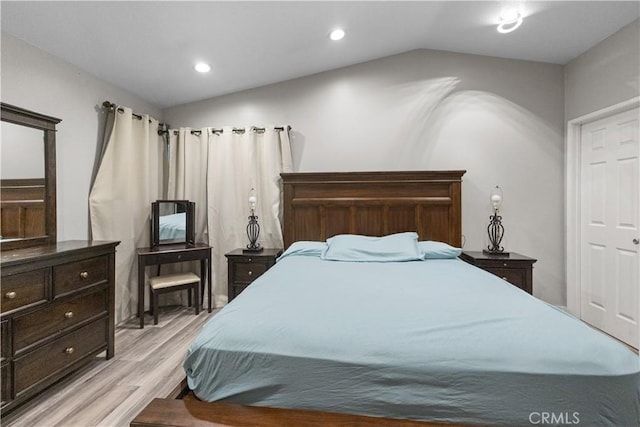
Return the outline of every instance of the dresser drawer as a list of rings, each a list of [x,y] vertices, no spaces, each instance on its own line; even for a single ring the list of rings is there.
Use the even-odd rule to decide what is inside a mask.
[[[498,268],[492,267],[485,267],[485,270],[520,288],[524,289],[525,285],[525,270],[521,269]]]
[[[108,256],[102,256],[100,257],[92,258],[71,263],[55,266],[53,270],[54,296],[58,296],[86,287],[100,283],[106,283],[108,279]]]
[[[14,361],[15,377],[15,391],[16,397],[33,386],[49,377],[57,377],[63,369],[69,367],[84,357],[105,347],[107,343],[107,326],[108,318],[103,318],[58,339],[47,345],[40,347],[36,350],[28,353]]]
[[[0,306],[2,313],[6,313],[24,306],[46,300],[47,296],[46,292],[50,269],[41,269],[38,270],[2,277],[2,302]]]
[[[264,273],[267,269],[267,264],[260,262],[233,262],[233,268],[234,282],[239,283],[249,283],[251,282]]]
[[[8,320],[3,320],[0,324],[0,339],[1,343],[0,350],[0,361],[3,362],[11,353],[9,345],[10,344],[9,335]]]
[[[106,288],[86,295],[79,296],[68,300],[55,302],[39,310],[20,316],[16,316],[13,320],[14,336],[13,349],[16,353],[28,346],[70,327],[98,315],[107,313],[108,296]]]
[[[12,399],[11,392],[12,384],[11,371],[11,367],[9,363],[3,363],[0,367],[0,387],[1,397],[0,399],[2,404]]]

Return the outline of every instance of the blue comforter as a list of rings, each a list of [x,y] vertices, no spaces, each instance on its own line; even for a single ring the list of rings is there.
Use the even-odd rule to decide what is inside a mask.
[[[184,363],[189,386],[201,400],[218,400],[251,405],[307,409],[448,422],[517,425],[539,424],[543,420],[561,424],[640,426],[640,358],[624,346],[564,312],[533,297],[490,274],[456,259],[377,263],[325,261],[313,256],[286,256],[206,324],[192,344]]]

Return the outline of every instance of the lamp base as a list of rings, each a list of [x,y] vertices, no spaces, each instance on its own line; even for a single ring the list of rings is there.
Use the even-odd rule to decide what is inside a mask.
[[[243,249],[243,253],[259,253],[263,251],[265,249],[262,247],[258,247],[260,248],[250,249]]]
[[[487,255],[500,256],[509,257],[510,253],[505,251],[499,252],[501,251],[492,251],[484,248],[482,252]]]

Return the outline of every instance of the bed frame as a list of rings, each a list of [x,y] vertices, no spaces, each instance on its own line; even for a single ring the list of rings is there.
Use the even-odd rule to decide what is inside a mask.
[[[407,231],[417,231],[420,240],[435,240],[445,242],[457,247],[461,247],[461,187],[462,177],[466,171],[449,171],[356,172],[320,173],[281,173],[283,186],[283,231],[285,248],[294,242],[302,240],[323,241],[334,235],[347,233],[378,236]]]

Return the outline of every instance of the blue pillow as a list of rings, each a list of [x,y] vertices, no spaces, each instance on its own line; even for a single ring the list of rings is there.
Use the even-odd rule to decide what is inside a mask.
[[[303,256],[313,256],[320,257],[327,246],[327,243],[323,242],[311,241],[297,241],[288,247],[287,250],[278,257],[278,260],[283,258],[286,256],[296,255]]]
[[[376,237],[345,234],[347,235],[338,235],[331,238],[327,239],[327,246],[320,258],[326,260],[341,261],[380,262],[391,262],[421,260],[422,257],[417,245],[418,235],[412,232],[394,234],[381,237]]]
[[[461,254],[462,250],[459,248],[454,247],[442,242],[434,241],[424,241],[422,242],[418,242],[418,247],[421,253],[423,259],[448,259],[457,258]]]

